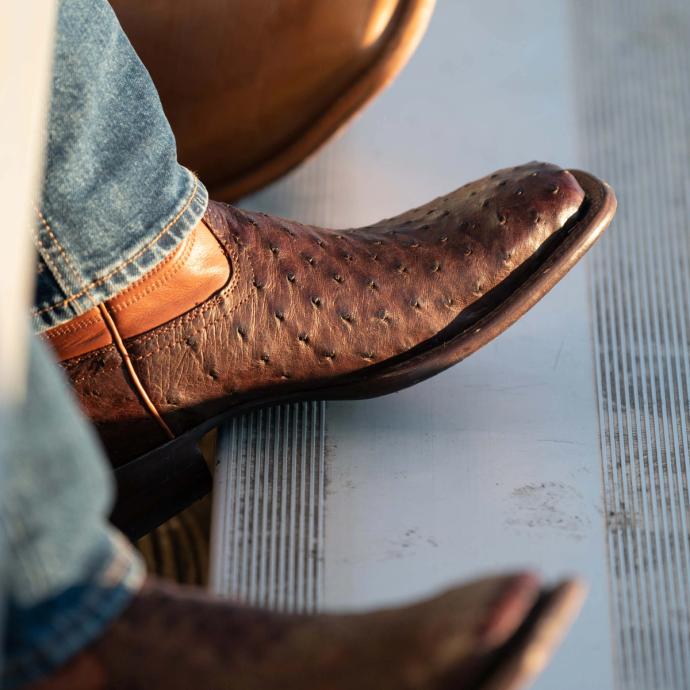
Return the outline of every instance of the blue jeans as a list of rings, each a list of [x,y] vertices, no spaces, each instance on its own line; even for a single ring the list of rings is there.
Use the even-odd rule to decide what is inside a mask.
[[[175,142],[154,87],[105,0],[62,0],[59,10],[43,195],[37,218],[35,238],[38,265],[33,327],[36,333],[68,320],[121,291],[165,257],[203,217],[208,195],[193,174],[177,163]],[[0,689],[15,688],[52,672],[99,635],[125,607],[143,579],[143,567],[131,547],[106,521],[112,504],[112,483],[109,469],[94,434],[78,410],[50,355],[34,336],[26,400],[12,409],[0,411]]]
[[[0,582],[0,600],[5,612],[0,659],[0,685],[3,689],[19,687],[54,670],[101,633],[110,620],[121,612],[143,580],[143,566],[131,547],[107,521],[112,502],[112,479],[93,431],[78,410],[60,373],[40,340],[32,338],[27,395],[23,404],[5,412],[1,421],[0,490],[0,561],[4,576]]]
[[[175,140],[150,77],[131,46],[106,0],[62,0],[59,8],[51,108],[47,140],[46,163],[42,201],[37,213],[35,241],[39,256],[37,289],[33,314],[35,331],[39,332],[73,318],[117,294],[161,261],[202,217],[207,205],[207,192],[192,173],[178,163]]]

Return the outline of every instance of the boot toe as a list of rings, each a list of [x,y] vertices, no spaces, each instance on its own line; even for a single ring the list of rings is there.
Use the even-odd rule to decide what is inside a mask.
[[[489,176],[472,183],[441,199],[439,205],[440,213],[445,215],[454,227],[441,229],[442,236],[455,235],[455,252],[465,258],[464,265],[457,265],[465,281],[469,278],[473,284],[469,294],[475,297],[483,295],[509,276],[511,272],[533,256],[549,238],[563,229],[578,215],[585,199],[585,193],[571,173],[552,164],[534,162],[528,164],[498,171]]]
[[[492,256],[514,267],[526,260],[553,234],[561,229],[577,214],[585,199],[584,192],[573,175],[569,172],[547,163],[533,163],[500,171],[476,183],[477,188],[470,191],[475,193],[475,212],[477,216],[477,240],[487,252],[487,258]]]

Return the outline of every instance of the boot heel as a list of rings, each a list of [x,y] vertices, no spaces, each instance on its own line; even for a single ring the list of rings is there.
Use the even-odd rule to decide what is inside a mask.
[[[117,500],[110,518],[112,523],[134,542],[211,491],[212,478],[204,458],[196,443],[178,439],[156,449],[116,469]]]

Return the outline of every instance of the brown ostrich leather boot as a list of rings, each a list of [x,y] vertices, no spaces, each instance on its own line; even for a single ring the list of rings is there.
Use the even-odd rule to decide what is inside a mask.
[[[36,683],[26,690],[147,690],[151,688],[222,690],[514,690],[523,686],[541,671],[580,604],[583,589],[575,582],[566,582],[551,590],[540,590],[538,580],[528,574],[485,578],[411,606],[353,615],[286,615],[238,606],[195,591],[150,580],[105,635],[52,676]]]
[[[73,384],[85,412],[94,421],[115,467],[162,446],[167,455],[196,439],[223,418],[261,406],[300,400],[362,398],[390,393],[423,380],[464,359],[519,318],[572,267],[609,223],[616,205],[611,188],[590,175],[541,163],[533,163],[495,173],[406,213],[360,229],[331,231],[211,202],[202,224],[159,266],[114,299],[46,333]]]

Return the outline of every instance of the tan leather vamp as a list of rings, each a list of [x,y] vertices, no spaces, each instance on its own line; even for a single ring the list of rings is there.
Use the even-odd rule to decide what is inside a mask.
[[[200,222],[169,256],[148,273],[124,291],[104,304],[122,340],[139,335],[173,319],[195,307],[224,286],[230,278],[231,270],[229,259],[214,236],[204,224]],[[94,308],[67,323],[49,330],[43,335],[55,351],[60,361],[73,358],[112,343],[112,335],[98,306]]]
[[[83,314],[74,318],[65,324],[55,327],[45,332],[42,336],[52,347],[59,361],[63,361],[109,345],[112,341],[112,337],[103,320],[98,307],[94,308]]]

